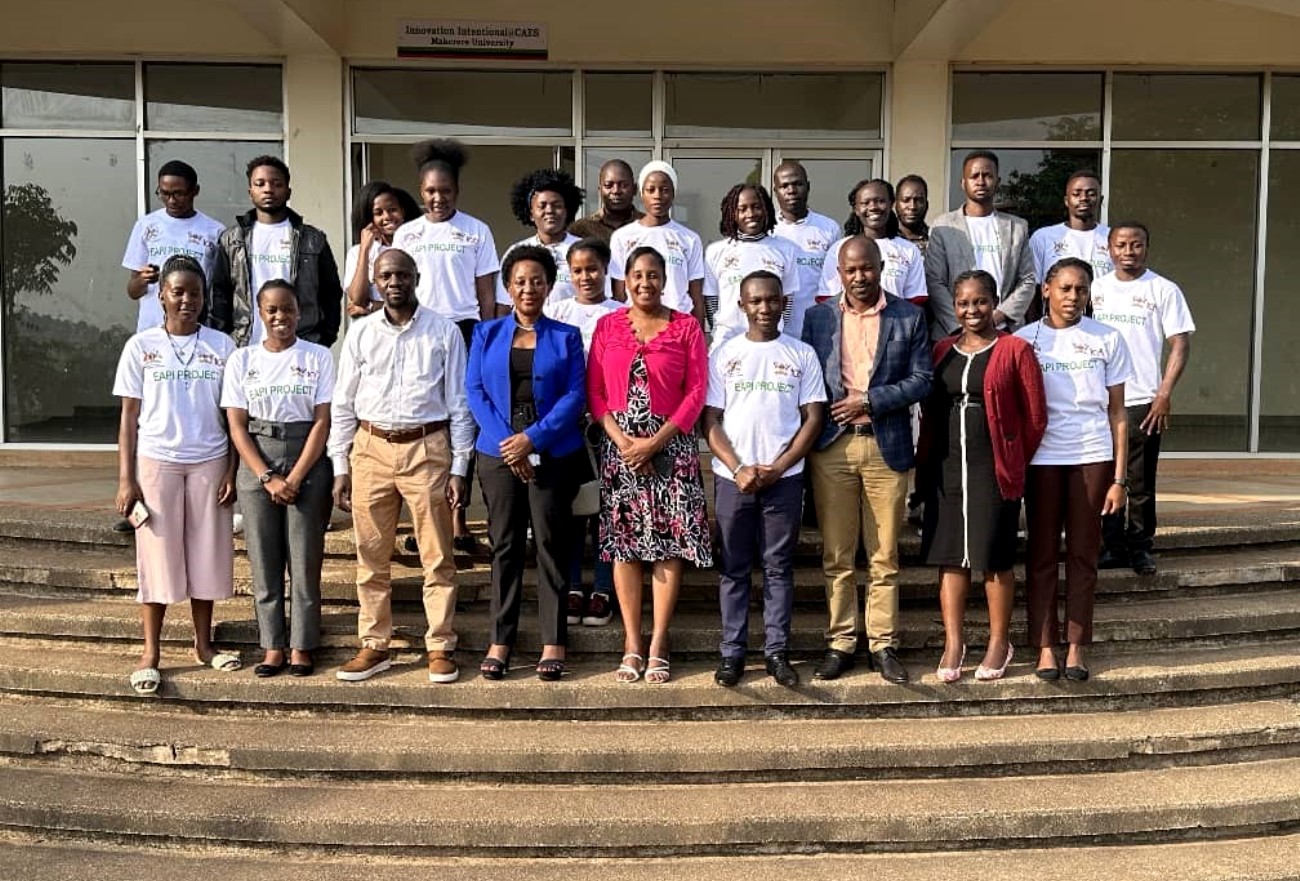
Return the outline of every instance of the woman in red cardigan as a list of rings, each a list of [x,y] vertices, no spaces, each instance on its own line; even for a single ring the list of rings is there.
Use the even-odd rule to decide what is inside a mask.
[[[670,680],[669,627],[679,592],[685,560],[705,568],[712,564],[697,441],[694,428],[703,407],[707,389],[707,348],[698,320],[661,304],[666,267],[664,256],[651,247],[633,249],[626,263],[626,289],[630,308],[608,314],[597,323],[588,360],[587,387],[591,417],[606,431],[601,450],[602,491],[600,533],[601,558],[613,561],[614,580],[625,631],[625,653],[616,674],[617,681],[661,684]],[[652,563],[653,623],[648,652],[642,643],[642,571],[644,563]]]
[[[1009,635],[1015,584],[1013,569],[1026,469],[1046,431],[1047,411],[1041,372],[1031,348],[1025,341],[996,330],[993,323],[997,286],[993,277],[980,269],[961,273],[954,282],[954,304],[961,331],[935,345],[933,391],[923,406],[921,437],[918,452],[918,480],[927,496],[921,553],[928,564],[940,566],[940,597],[946,647],[936,672],[940,681],[952,683],[960,679],[966,651],[962,622],[973,569],[983,571],[991,632],[985,654],[974,675],[980,681],[1001,679],[1013,656]]]

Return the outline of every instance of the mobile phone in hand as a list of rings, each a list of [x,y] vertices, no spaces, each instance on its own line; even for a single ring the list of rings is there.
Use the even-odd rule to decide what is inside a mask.
[[[150,511],[141,500],[136,500],[129,512],[126,518],[133,528],[138,529],[150,519],[151,513]]]

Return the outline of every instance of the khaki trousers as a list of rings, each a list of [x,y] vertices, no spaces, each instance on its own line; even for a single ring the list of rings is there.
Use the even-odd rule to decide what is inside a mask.
[[[408,443],[392,443],[358,430],[351,454],[353,520],[358,556],[357,588],[359,604],[358,631],[363,647],[385,651],[392,636],[391,591],[391,560],[394,550],[397,525],[403,499],[411,511],[423,572],[423,601],[428,622],[426,650],[454,651],[458,639],[452,627],[455,610],[455,567],[452,544],[452,514],[446,496],[451,460],[448,432],[442,430]]]
[[[829,616],[826,638],[830,648],[849,653],[856,651],[860,628],[855,563],[859,537],[865,546],[870,563],[870,580],[867,593],[865,628],[871,652],[898,646],[898,539],[904,515],[909,473],[894,471],[884,462],[874,437],[844,434],[824,450],[810,454],[807,461],[811,472],[815,504],[823,541],[823,561]]]

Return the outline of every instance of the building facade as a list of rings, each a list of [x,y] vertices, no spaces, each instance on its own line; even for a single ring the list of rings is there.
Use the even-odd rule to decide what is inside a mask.
[[[117,431],[110,377],[123,341],[134,330],[136,306],[125,294],[124,244],[137,215],[156,208],[154,176],[161,162],[181,157],[200,170],[199,209],[227,223],[248,206],[242,165],[258,153],[279,153],[293,168],[293,207],[328,232],[340,259],[350,241],[347,218],[353,193],[369,178],[416,188],[409,145],[429,136],[455,136],[471,146],[460,206],[491,224],[500,247],[526,235],[510,214],[506,194],[515,177],[540,165],[568,168],[594,193],[596,169],[608,158],[671,160],[682,178],[676,217],[710,240],[718,238],[718,201],[732,183],[767,180],[781,160],[799,158],[810,172],[813,208],[843,219],[848,188],[861,178],[919,173],[929,181],[932,215],[956,204],[960,157],[975,147],[993,148],[1002,158],[1002,204],[1039,225],[1060,221],[1063,177],[1078,167],[1096,168],[1103,179],[1106,217],[1140,218],[1152,228],[1152,267],[1183,285],[1198,321],[1191,364],[1178,389],[1167,450],[1235,455],[1300,454],[1300,309],[1290,274],[1300,268],[1290,196],[1300,189],[1300,0],[822,0],[733,4],[665,0],[653,6],[577,0],[547,5],[500,0],[117,0],[49,0],[41,5],[6,2],[0,44],[0,246],[4,263],[0,337],[0,442],[7,446],[111,444]],[[400,57],[401,23],[459,20],[539,26],[541,48],[502,57]]]

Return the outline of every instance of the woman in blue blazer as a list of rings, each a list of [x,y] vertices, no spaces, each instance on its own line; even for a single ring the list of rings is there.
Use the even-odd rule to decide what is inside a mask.
[[[502,679],[506,673],[517,635],[528,528],[531,520],[536,546],[539,612],[543,651],[536,671],[541,680],[556,681],[564,674],[567,637],[566,578],[570,541],[571,506],[578,487],[589,468],[579,421],[585,409],[585,366],[580,330],[542,316],[542,308],[557,277],[557,265],[547,248],[522,245],[511,250],[502,263],[502,277],[513,304],[512,314],[475,326],[468,362],[467,391],[470,408],[479,427],[476,449],[477,472],[488,510],[488,530],[492,548],[491,644],[479,670],[485,679]]]

